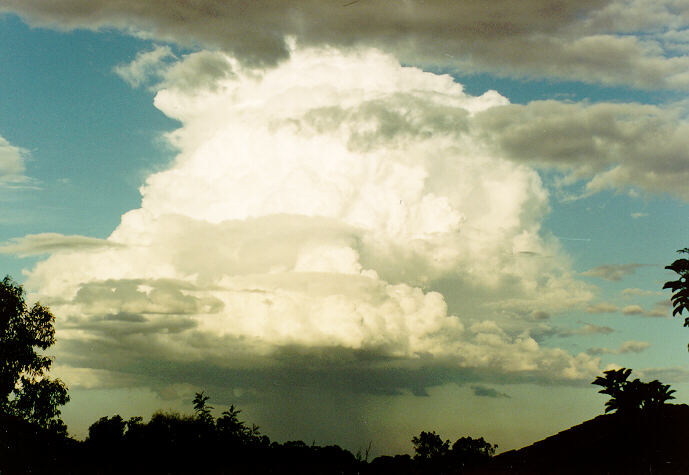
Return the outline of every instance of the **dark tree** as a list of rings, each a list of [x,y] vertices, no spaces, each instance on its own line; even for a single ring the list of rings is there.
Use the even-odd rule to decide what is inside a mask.
[[[413,437],[412,442],[415,451],[414,460],[428,460],[440,458],[448,454],[449,450],[449,440],[443,441],[441,437],[433,431],[429,432],[422,431],[418,437]]]
[[[25,303],[23,287],[13,282],[8,275],[0,283],[0,412],[19,416],[44,428],[51,428],[66,434],[66,427],[59,417],[61,412],[59,407],[67,403],[69,399],[66,387],[62,381],[48,378],[48,373],[52,363],[52,359],[40,353],[55,343],[54,317],[49,309],[37,303],[30,308]]]
[[[631,373],[631,369],[622,368],[617,370],[609,370],[604,372],[604,377],[598,376],[591,384],[604,387],[597,392],[611,396],[605,405],[605,412],[617,411],[626,413],[641,410],[645,410],[657,408],[663,405],[669,400],[674,399],[672,395],[675,391],[670,389],[670,385],[664,385],[657,380],[647,383],[641,382],[638,378],[632,381],[627,380]]]
[[[482,437],[475,439],[469,436],[460,438],[452,445],[451,452],[452,456],[468,465],[488,460],[494,455],[498,446],[488,442]]]
[[[689,312],[689,259],[682,258],[675,260],[671,265],[664,267],[674,272],[680,276],[676,281],[669,281],[664,284],[663,289],[670,289],[673,293],[671,298],[673,306],[673,317],[682,314],[685,309]],[[679,253],[689,254],[689,248],[685,248],[677,251]],[[685,318],[684,326],[689,328],[689,316]]]
[[[213,423],[213,417],[210,411],[214,408],[206,404],[209,399],[209,396],[205,395],[205,390],[199,393],[195,393],[195,396],[193,400],[193,405],[195,413],[198,419],[204,422]]]
[[[123,441],[127,424],[120,415],[115,415],[110,418],[106,417],[102,417],[88,428],[88,435],[87,442],[92,445],[103,447],[113,450],[115,446],[120,445]]]

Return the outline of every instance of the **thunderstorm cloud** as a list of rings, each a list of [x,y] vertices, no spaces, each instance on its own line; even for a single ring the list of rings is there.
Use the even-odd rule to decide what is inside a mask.
[[[205,373],[220,387],[246,394],[268,394],[267,378],[282,387],[326,387],[352,393],[395,394],[405,390],[422,396],[428,387],[448,382],[526,380],[582,381],[598,372],[599,361],[584,353],[574,356],[559,348],[542,347],[528,333],[534,318],[587,302],[592,297],[590,286],[576,280],[554,238],[542,237],[538,230],[548,209],[548,195],[536,171],[486,148],[470,130],[478,114],[509,103],[494,91],[471,97],[451,77],[402,66],[393,57],[374,49],[345,53],[332,49],[291,50],[289,59],[269,70],[247,68],[223,53],[214,53],[212,64],[225,64],[230,74],[194,76],[199,58],[192,54],[164,67],[154,105],[183,125],[166,138],[180,151],[170,168],[150,175],[142,188],[142,206],[123,214],[121,222],[106,241],[54,236],[29,236],[11,243],[16,252],[32,253],[53,249],[55,254],[37,264],[26,282],[64,319],[59,321],[59,358],[67,380],[88,387],[114,384],[149,384],[162,395],[194,383]],[[525,259],[523,250],[553,257],[546,259]]]

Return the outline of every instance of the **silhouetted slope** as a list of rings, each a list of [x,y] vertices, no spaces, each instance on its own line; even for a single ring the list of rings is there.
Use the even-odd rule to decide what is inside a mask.
[[[521,449],[509,451],[496,456],[485,473],[544,474],[571,474],[575,473],[598,474],[689,474],[689,405],[666,405],[657,410],[630,414],[615,414],[602,415]]]

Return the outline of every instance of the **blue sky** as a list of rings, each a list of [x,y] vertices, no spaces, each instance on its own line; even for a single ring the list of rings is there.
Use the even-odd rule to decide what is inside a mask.
[[[374,5],[353,6],[325,32],[316,20],[329,12],[285,2],[284,22],[257,8],[244,23],[236,23],[230,5],[205,19],[204,9],[184,11],[182,23],[154,1],[143,12],[124,2],[117,13],[99,5],[89,9],[0,0],[0,118],[0,265],[56,314],[55,373],[67,382],[73,399],[63,412],[71,433],[83,437],[89,424],[104,414],[147,415],[159,408],[188,409],[194,390],[207,389],[219,407],[235,402],[272,437],[339,443],[355,450],[372,439],[380,454],[411,450],[409,439],[421,430],[437,430],[446,438],[480,434],[505,449],[521,446],[602,412],[604,401],[588,383],[601,371],[612,366],[632,367],[639,377],[671,383],[680,402],[688,401],[687,335],[667,305],[669,294],[659,290],[672,275],[664,270],[689,237],[686,139],[689,15],[662,3],[643,27],[618,9],[643,13],[651,4],[620,1],[577,10],[573,2],[561,12],[533,16],[512,11],[504,17],[527,32],[511,37],[474,29],[491,11],[476,10],[454,31],[442,17],[462,14],[436,4],[417,22],[413,1],[398,20],[408,25],[406,37],[385,36],[386,21],[364,28],[356,20]],[[437,22],[438,38],[424,36],[424,21]],[[543,422],[541,408],[560,412]],[[310,414],[295,424],[299,410]]]

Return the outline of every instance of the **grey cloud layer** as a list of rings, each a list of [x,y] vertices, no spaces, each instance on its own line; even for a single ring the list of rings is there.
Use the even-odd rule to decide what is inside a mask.
[[[511,105],[490,109],[477,116],[480,132],[488,142],[513,159],[537,165],[557,168],[571,174],[570,180],[587,179],[586,194],[594,193],[607,188],[622,189],[632,186],[651,192],[666,192],[689,201],[689,191],[685,184],[689,181],[689,161],[685,152],[689,147],[689,124],[684,117],[684,106],[668,107],[664,108],[639,104],[576,104],[553,101],[538,101],[523,105]]]
[[[687,9],[670,0],[652,2],[624,0],[551,1],[547,0],[472,2],[423,1],[323,2],[314,0],[242,2],[211,0],[184,2],[127,0],[116,2],[101,0],[0,0],[0,8],[20,13],[36,24],[53,25],[64,28],[113,26],[139,34],[188,44],[199,43],[222,48],[248,63],[271,65],[289,56],[289,37],[295,37],[300,45],[371,46],[394,52],[405,62],[461,68],[465,71],[484,70],[520,76],[549,76],[595,82],[625,84],[641,87],[664,87],[686,89],[689,85],[689,57],[678,54],[689,42],[680,32],[689,24]]]

